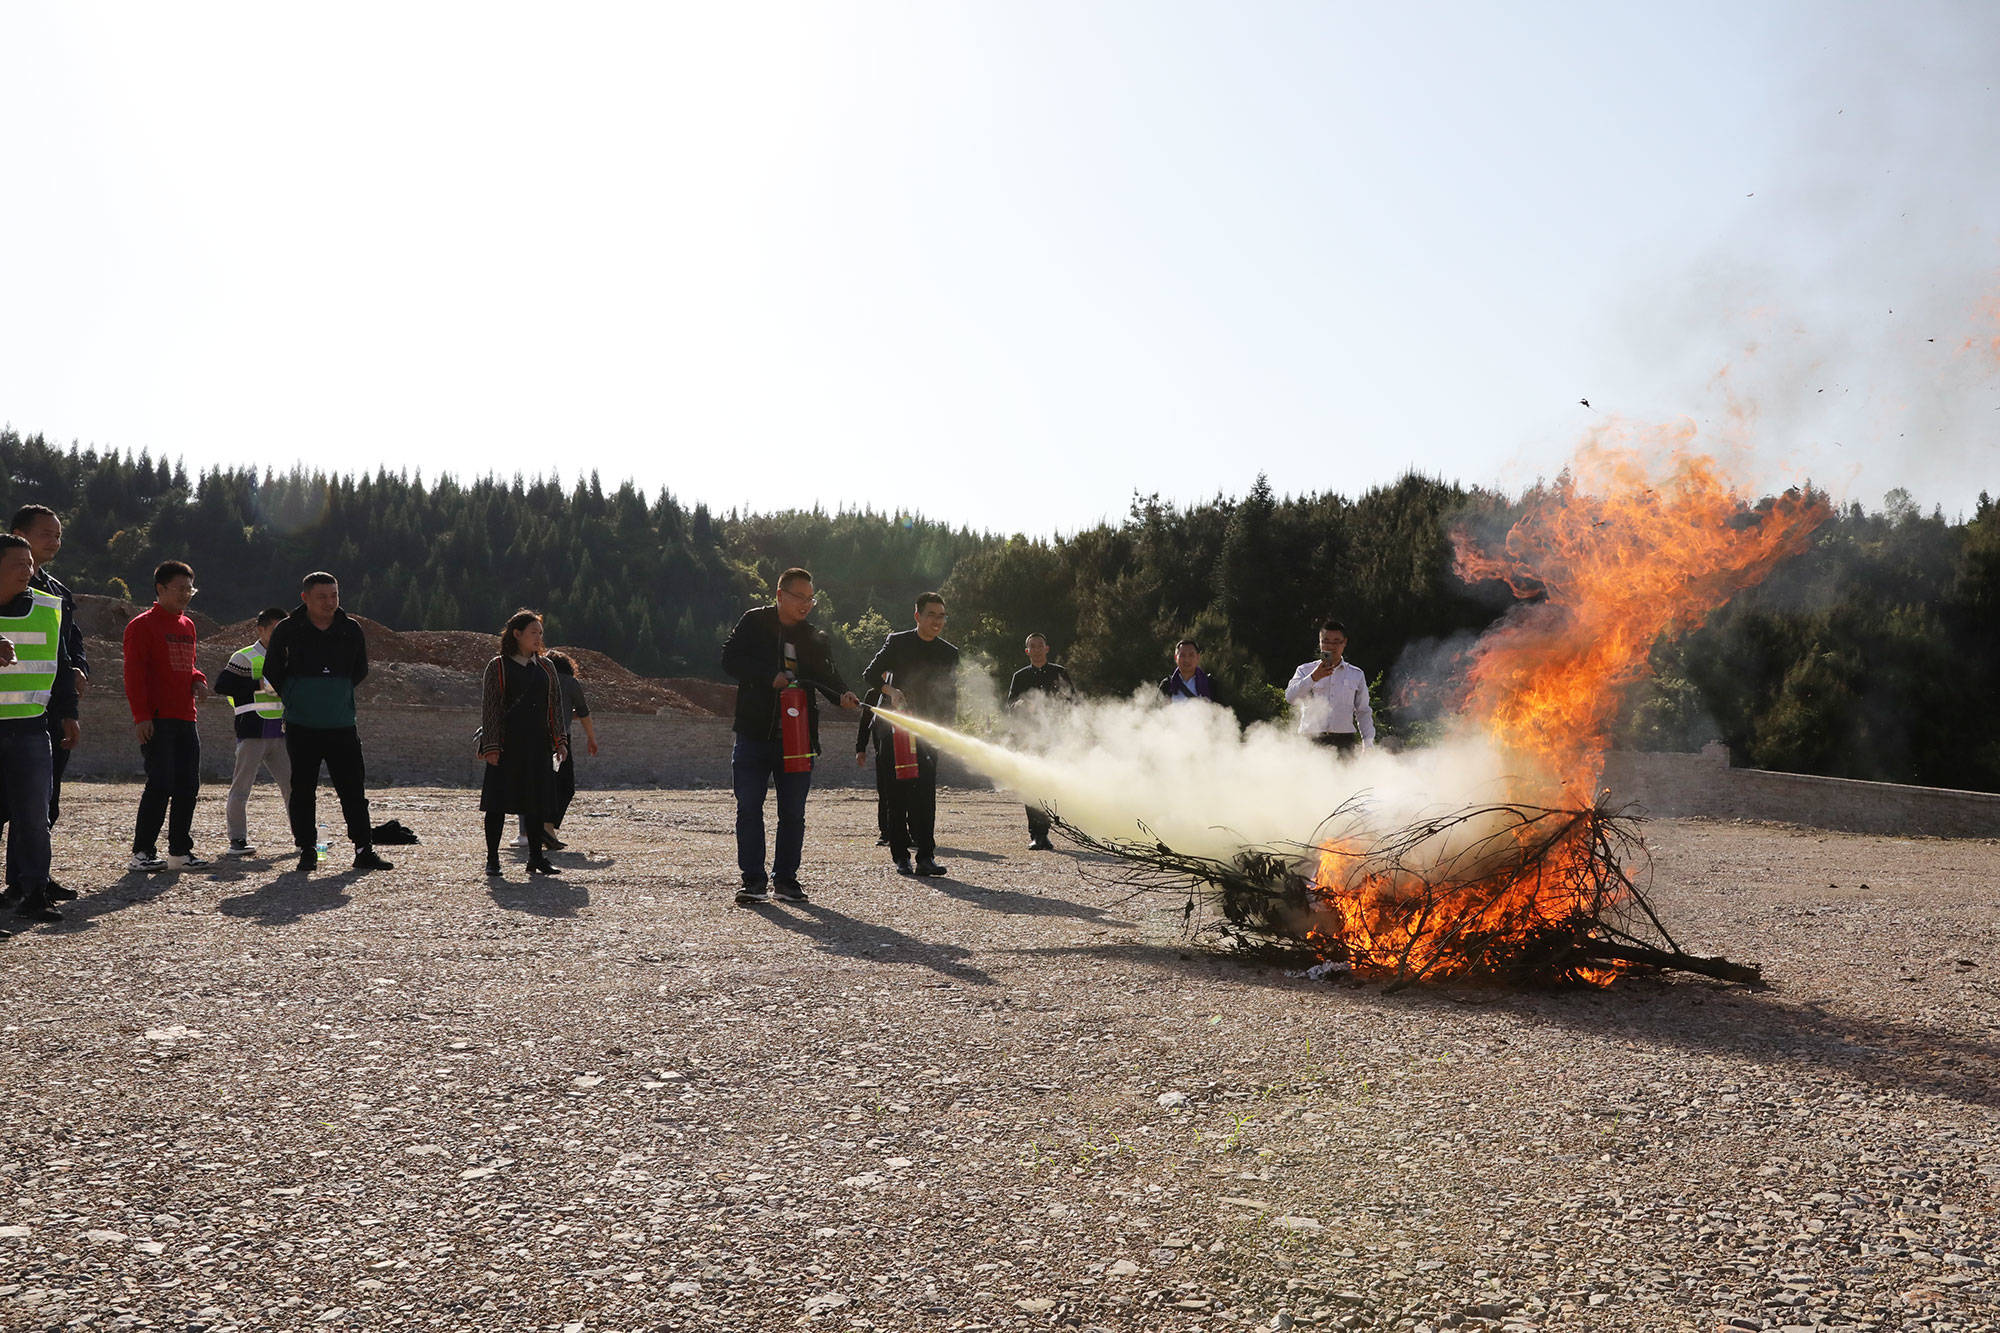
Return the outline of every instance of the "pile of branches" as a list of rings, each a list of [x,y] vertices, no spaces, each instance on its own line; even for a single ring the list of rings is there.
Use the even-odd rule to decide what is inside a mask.
[[[1454,979],[1515,986],[1604,983],[1622,972],[1680,970],[1747,985],[1761,984],[1760,968],[1688,953],[1676,942],[1626,865],[1647,866],[1637,818],[1598,806],[1578,809],[1499,804],[1464,809],[1388,831],[1369,831],[1364,810],[1352,805],[1335,812],[1314,842],[1245,846],[1226,860],[1178,852],[1157,838],[1126,840],[1092,837],[1050,812],[1053,827],[1073,843],[1121,862],[1118,881],[1138,891],[1183,896],[1189,934],[1217,932],[1243,944],[1302,949],[1397,989],[1420,982]]]

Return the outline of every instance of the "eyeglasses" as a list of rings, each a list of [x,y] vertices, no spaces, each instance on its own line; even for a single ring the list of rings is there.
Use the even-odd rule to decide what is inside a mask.
[[[802,602],[809,607],[817,604],[818,599],[817,595],[802,595],[790,589],[780,589],[780,594],[792,597]]]

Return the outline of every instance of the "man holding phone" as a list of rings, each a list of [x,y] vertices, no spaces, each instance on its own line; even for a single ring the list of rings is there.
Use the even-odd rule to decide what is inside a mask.
[[[1372,746],[1376,737],[1366,677],[1360,668],[1343,659],[1348,637],[1343,623],[1329,619],[1321,624],[1318,635],[1319,657],[1298,667],[1285,690],[1285,697],[1295,710],[1300,734],[1322,745],[1348,753],[1364,742]]]

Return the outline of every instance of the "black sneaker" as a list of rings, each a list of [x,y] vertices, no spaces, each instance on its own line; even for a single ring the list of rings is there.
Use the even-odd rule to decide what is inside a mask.
[[[1032,839],[1029,845],[1029,850],[1038,851],[1052,851],[1056,849],[1052,841],[1045,837]]]
[[[69,901],[76,900],[79,896],[77,891],[68,888],[51,879],[46,882],[45,888],[46,896],[53,901]]]
[[[317,866],[319,862],[319,854],[315,848],[309,847],[300,851],[296,867],[296,872],[303,875],[311,873]]]
[[[503,871],[497,858],[489,858],[485,864],[484,873],[486,878],[501,878]]]
[[[55,910],[45,898],[30,898],[23,901],[14,911],[14,916],[21,919],[49,923],[61,922],[64,918],[61,913]]]
[[[887,835],[879,835],[876,844],[879,847],[886,847],[890,845],[890,841]]]
[[[916,862],[915,873],[920,876],[943,876],[948,873],[946,869],[930,858],[921,858]]]
[[[560,870],[542,856],[528,860],[526,870],[532,875],[560,875]]]
[[[746,884],[737,890],[734,901],[740,906],[755,906],[767,904],[772,900],[768,887],[761,884]]]
[[[809,896],[802,886],[795,881],[788,881],[780,880],[775,885],[775,895],[778,899],[789,902],[797,902],[801,903],[809,901]]]
[[[360,871],[385,871],[394,869],[393,864],[380,856],[369,846],[357,850],[353,862],[353,869]]]
[[[905,876],[912,876],[917,873],[908,859],[898,859],[895,864],[897,874]]]

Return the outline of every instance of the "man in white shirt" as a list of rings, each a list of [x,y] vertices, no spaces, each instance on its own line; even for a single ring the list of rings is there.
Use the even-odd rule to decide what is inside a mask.
[[[1328,619],[1319,628],[1319,657],[1298,667],[1285,690],[1286,700],[1294,707],[1300,733],[1319,744],[1347,752],[1364,742],[1372,746],[1376,738],[1367,680],[1361,669],[1343,659],[1348,636],[1342,623]]]

